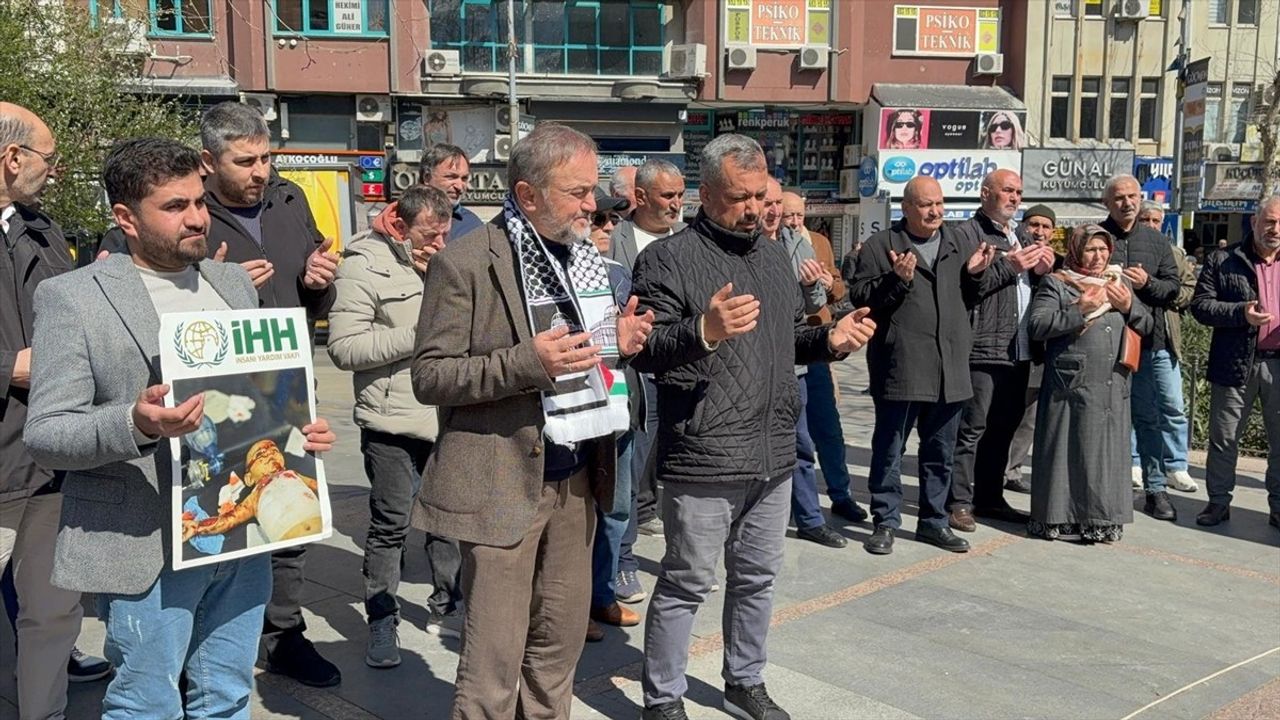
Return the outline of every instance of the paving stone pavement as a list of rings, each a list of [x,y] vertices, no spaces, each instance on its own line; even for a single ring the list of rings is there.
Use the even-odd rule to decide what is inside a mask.
[[[1262,462],[1245,460],[1230,523],[1212,530],[1193,525],[1205,493],[1174,494],[1180,520],[1175,524],[1154,521],[1140,512],[1118,545],[1085,547],[1026,539],[1020,527],[980,524],[969,554],[953,555],[912,540],[910,517],[891,556],[871,557],[859,545],[871,530],[866,524],[838,526],[851,545],[837,551],[790,538],[777,588],[767,679],[771,693],[797,720],[948,719],[1256,719],[1280,717],[1280,534],[1267,525]],[[364,666],[365,623],[362,612],[361,547],[368,518],[367,488],[350,413],[351,381],[319,355],[320,409],[341,435],[340,447],[326,459],[334,514],[335,534],[309,550],[305,605],[310,638],[345,674],[340,687],[318,691],[262,671],[252,706],[254,718],[352,719],[447,718],[458,643],[425,633],[426,571],[420,532],[411,535],[403,580],[402,666],[386,671]],[[578,666],[574,717],[630,718],[639,716],[643,628],[608,628],[603,643],[588,645]],[[722,593],[716,593],[698,616],[689,664],[688,714],[694,719],[727,717],[719,707]],[[863,359],[859,356],[836,367],[842,417],[856,494],[864,505],[873,415]],[[0,629],[0,720],[17,717],[11,632]],[[67,717],[97,718],[103,684],[72,686]],[[641,536],[637,547],[645,586],[651,589],[663,548],[661,538]],[[80,648],[100,653],[104,632],[88,601]],[[909,509],[914,508],[914,444],[904,469]],[[1012,504],[1026,509],[1028,496],[1010,493]],[[1192,471],[1202,479],[1202,457]]]

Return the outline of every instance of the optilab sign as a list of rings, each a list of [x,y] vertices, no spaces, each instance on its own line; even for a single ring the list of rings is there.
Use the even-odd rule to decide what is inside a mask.
[[[999,169],[1019,170],[1021,153],[1017,151],[980,151],[923,150],[882,153],[881,177],[884,181],[883,188],[888,190],[893,197],[900,197],[907,182],[918,176],[930,176],[939,182],[945,196],[958,198],[975,197],[979,194],[982,178],[989,173]]]

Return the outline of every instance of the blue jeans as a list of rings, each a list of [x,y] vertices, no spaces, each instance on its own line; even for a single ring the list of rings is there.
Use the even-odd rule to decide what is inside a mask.
[[[618,572],[622,537],[627,529],[631,515],[633,500],[631,491],[632,481],[633,432],[629,431],[618,436],[617,467],[613,507],[605,509],[596,504],[596,515],[597,519],[592,552],[592,608],[606,608],[616,602],[616,576]]]
[[[965,403],[931,403],[887,400],[873,396],[875,415],[869,483],[873,521],[876,527],[900,528],[903,491],[901,480],[901,461],[907,437],[912,427],[916,425],[920,441],[918,456],[919,480],[919,501],[918,524],[938,528],[946,526],[948,521],[945,507],[951,483],[953,461],[962,410]]]
[[[828,495],[833,504],[851,500],[850,479],[848,472],[844,437],[834,392],[834,385],[830,365],[826,363],[815,363],[808,366],[808,372],[803,378],[808,394],[808,401],[805,412],[810,436],[816,449]]]
[[[270,555],[264,554],[180,571],[164,570],[149,590],[139,595],[98,594],[98,612],[106,621],[105,655],[117,668],[103,699],[102,717],[106,720],[184,717],[184,703],[178,692],[177,680],[186,665],[188,685],[185,707],[187,716],[205,718],[249,718],[254,669],[265,606],[272,590]]]
[[[796,430],[796,450],[797,460],[791,490],[791,507],[793,519],[797,529],[811,529],[824,524],[825,520],[821,511],[816,483],[815,452],[813,441],[809,433],[806,409],[808,403],[807,386],[802,376],[798,380],[800,407]]]
[[[1166,473],[1187,469],[1187,448],[1189,424],[1185,413],[1180,366],[1167,350],[1142,350],[1139,370],[1132,378],[1131,405],[1137,455],[1145,476],[1145,489],[1148,494],[1166,491]]]

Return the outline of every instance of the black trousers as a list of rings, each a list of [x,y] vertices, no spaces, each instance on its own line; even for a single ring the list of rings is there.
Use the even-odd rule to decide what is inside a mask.
[[[998,506],[1004,503],[1003,486],[1009,459],[1009,447],[1027,408],[1025,402],[1031,362],[1019,362],[1011,366],[977,365],[971,367],[972,398],[964,404],[955,450],[953,475],[947,509]]]

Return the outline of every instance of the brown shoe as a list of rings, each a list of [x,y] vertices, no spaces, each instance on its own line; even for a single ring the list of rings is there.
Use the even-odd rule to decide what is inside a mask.
[[[604,636],[604,631],[595,621],[589,619],[586,634],[586,642],[599,642],[603,640]]]
[[[640,617],[636,612],[615,602],[610,605],[602,608],[592,608],[590,617],[597,622],[620,627],[631,627],[640,624]]]
[[[970,509],[966,507],[957,507],[950,512],[948,520],[949,526],[956,531],[965,532],[974,532],[976,529],[976,523]]]

